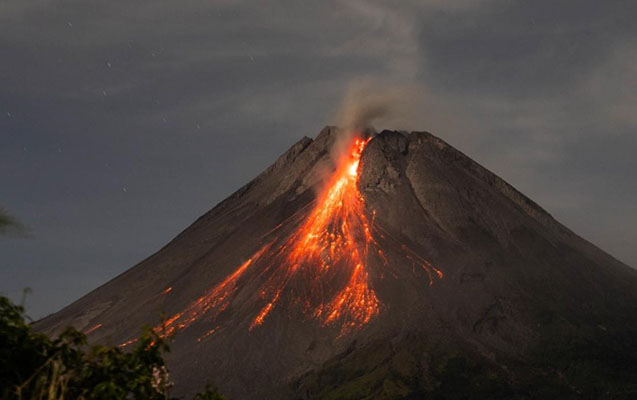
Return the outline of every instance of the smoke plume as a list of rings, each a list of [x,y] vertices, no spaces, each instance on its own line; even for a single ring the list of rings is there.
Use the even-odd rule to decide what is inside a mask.
[[[333,159],[338,161],[347,150],[354,136],[358,136],[375,133],[374,124],[393,122],[400,113],[400,104],[405,102],[408,97],[406,89],[381,83],[376,80],[368,79],[357,79],[349,84],[335,118],[341,131],[333,147],[332,152]]]

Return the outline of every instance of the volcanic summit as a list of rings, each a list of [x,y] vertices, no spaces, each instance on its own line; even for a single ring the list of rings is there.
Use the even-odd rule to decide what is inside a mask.
[[[207,382],[215,382],[231,399],[278,398],[463,398],[469,392],[473,398],[602,398],[637,393],[637,272],[571,232],[523,194],[438,138],[425,132],[352,133],[326,126],[315,139],[302,138],[265,171],[192,224],[157,253],[57,313],[37,322],[36,328],[52,334],[70,325],[87,332],[91,341],[126,347],[139,335],[141,325],[150,324],[159,335],[174,337],[168,364],[177,394],[197,392]]]

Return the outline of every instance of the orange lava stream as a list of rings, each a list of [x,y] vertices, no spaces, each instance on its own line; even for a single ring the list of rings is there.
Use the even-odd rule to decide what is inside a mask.
[[[176,332],[177,329],[183,329],[189,326],[205,314],[213,311],[213,318],[227,308],[230,304],[231,296],[237,289],[237,283],[238,279],[254,261],[260,258],[269,248],[271,244],[266,244],[249,259],[245,262],[233,273],[211,290],[192,303],[183,311],[174,315],[162,324],[154,328],[162,337],[166,337]]]
[[[357,186],[359,165],[362,152],[369,140],[354,139],[349,154],[343,159],[310,212],[306,214],[301,225],[288,237],[272,239],[221,282],[185,308],[154,329],[160,336],[165,337],[188,327],[204,317],[213,322],[213,328],[197,340],[201,341],[221,329],[217,319],[230,305],[240,291],[257,291],[247,297],[258,296],[254,301],[261,302],[260,310],[253,317],[248,330],[253,330],[264,323],[278,304],[298,305],[306,315],[319,321],[326,326],[334,324],[339,327],[341,335],[364,326],[380,312],[381,304],[370,282],[368,263],[371,256],[387,267],[388,261],[372,233],[374,211],[371,222],[365,211],[365,201]],[[442,272],[406,246],[402,245],[403,257],[422,268],[428,275],[430,284],[437,278],[442,279]],[[290,221],[291,217],[266,234],[268,236]],[[169,287],[161,294],[169,294],[173,290]],[[296,222],[304,215],[294,216]],[[381,239],[386,236],[379,231]]]
[[[374,290],[370,287],[368,273],[365,267],[369,245],[375,243],[371,233],[371,225],[365,213],[364,200],[357,187],[358,168],[362,151],[369,140],[356,139],[348,156],[334,174],[323,195],[319,197],[315,207],[298,230],[287,241],[286,246],[289,250],[286,257],[287,265],[291,266],[286,277],[282,280],[275,274],[266,285],[273,294],[252,323],[251,328],[261,325],[280,298],[280,294],[296,271],[301,266],[318,266],[319,272],[310,278],[319,279],[330,270],[340,265],[346,265],[350,275],[345,286],[329,301],[315,306],[313,316],[322,319],[324,324],[329,324],[340,320],[345,331],[351,328],[364,325],[379,312],[379,303]],[[264,294],[269,294],[267,289]]]
[[[88,335],[92,333],[103,326],[101,323],[99,323],[84,332],[85,335]]]

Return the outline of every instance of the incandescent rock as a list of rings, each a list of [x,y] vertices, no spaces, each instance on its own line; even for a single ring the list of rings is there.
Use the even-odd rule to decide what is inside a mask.
[[[297,276],[297,264],[281,269],[290,257],[285,246],[309,217],[338,167],[332,148],[342,134],[338,128],[325,127],[315,140],[304,137],[259,176],[205,214],[157,253],[57,313],[34,324],[39,330],[54,334],[70,324],[87,331],[101,323],[89,336],[90,341],[117,345],[137,336],[143,324],[158,325],[161,311],[183,322],[168,361],[177,394],[190,394],[212,381],[233,399],[274,398],[474,398],[624,398],[637,394],[637,272],[568,230],[522,193],[430,133],[382,131],[363,148],[355,185],[362,198],[362,217],[342,220],[360,225],[362,234],[350,236],[365,242],[365,270],[348,271],[327,249],[318,251],[317,265],[303,265],[304,278]],[[342,285],[351,315],[336,315],[333,320],[349,321],[353,329],[340,329],[323,310],[338,309],[328,302]],[[198,302],[210,305],[203,311],[191,311]],[[356,211],[358,197],[344,197]],[[325,226],[337,233],[352,226]],[[284,282],[285,286],[271,286],[271,282]]]

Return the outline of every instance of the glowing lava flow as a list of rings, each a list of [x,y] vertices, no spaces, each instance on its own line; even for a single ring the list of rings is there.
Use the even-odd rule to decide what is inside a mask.
[[[369,140],[356,139],[348,157],[334,174],[324,193],[318,200],[316,205],[300,228],[291,236],[284,247],[287,251],[286,256],[286,264],[290,266],[284,277],[274,273],[266,284],[261,296],[268,300],[251,325],[251,329],[261,324],[277,303],[290,280],[299,268],[310,269],[309,283],[310,296],[304,300],[314,317],[322,319],[325,325],[341,320],[343,330],[366,324],[379,310],[379,302],[374,291],[370,286],[368,272],[365,267],[369,246],[376,243],[371,234],[371,225],[365,213],[364,200],[357,187],[358,167],[363,149]],[[343,272],[348,276],[345,285],[327,303],[312,304],[312,290],[321,289],[320,280],[330,281],[333,276]],[[340,267],[345,271],[330,271]],[[325,293],[313,293],[320,297]]]
[[[386,257],[372,234],[372,224],[366,213],[364,199],[357,186],[359,165],[362,152],[369,140],[355,139],[348,154],[333,174],[324,191],[317,199],[313,209],[307,214],[299,227],[286,237],[277,237],[267,243],[230,275],[191,304],[184,310],[174,315],[155,329],[161,336],[167,336],[187,327],[204,318],[211,321],[213,327],[199,341],[212,335],[223,328],[219,319],[241,291],[243,300],[250,299],[248,309],[258,305],[251,317],[250,330],[262,325],[275,308],[283,302],[288,309],[298,307],[307,317],[319,320],[325,326],[334,324],[340,328],[341,335],[365,325],[380,312],[381,304],[371,283],[368,263],[372,256],[384,265],[388,264]],[[418,265],[428,273],[430,285],[435,277],[442,278],[442,273],[403,244],[403,257]],[[278,231],[282,224],[268,234]],[[386,236],[378,230],[382,239]]]

